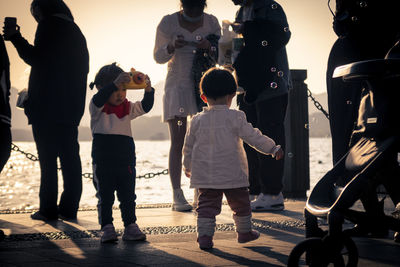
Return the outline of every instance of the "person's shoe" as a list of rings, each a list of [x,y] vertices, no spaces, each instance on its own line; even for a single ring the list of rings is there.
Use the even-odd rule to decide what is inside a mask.
[[[184,196],[182,189],[174,189],[173,192],[173,199],[172,210],[177,211],[188,211],[192,210],[193,207],[188,203]]]
[[[113,242],[118,241],[118,239],[117,234],[113,225],[111,224],[106,224],[102,229],[103,235],[102,233],[101,242],[104,243],[109,243]]]
[[[400,232],[395,232],[394,236],[394,240],[396,243],[400,243]]]
[[[197,242],[199,243],[199,248],[203,250],[211,249],[213,246],[213,238],[214,237],[205,235],[197,238]]]
[[[260,233],[259,232],[255,230],[251,230],[250,232],[244,233],[237,233],[238,239],[238,243],[244,243],[252,241],[258,239],[260,237]]]
[[[136,223],[132,223],[125,228],[122,238],[125,241],[142,241],[146,240],[146,235],[141,231]]]
[[[249,198],[250,202],[256,200],[258,195],[249,194]]]
[[[77,217],[76,216],[74,217],[68,217],[61,214],[60,215],[59,213],[58,218],[64,221],[77,221]]]
[[[284,209],[284,201],[282,193],[281,192],[277,195],[273,195],[265,194],[261,193],[257,198],[256,200],[250,203],[252,212],[253,211],[280,211]]]
[[[35,220],[48,221],[56,220],[59,218],[56,216],[52,217],[48,217],[44,215],[39,211],[36,212],[30,215],[31,219]]]
[[[396,206],[395,211],[392,213],[393,217],[399,220],[400,220],[400,204],[399,202]],[[394,240],[395,242],[400,243],[400,232],[395,232],[394,235]]]

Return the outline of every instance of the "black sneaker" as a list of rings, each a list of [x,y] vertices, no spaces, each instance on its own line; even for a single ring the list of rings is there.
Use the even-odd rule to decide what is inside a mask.
[[[59,213],[58,218],[64,221],[77,221],[77,217],[76,216],[72,217],[68,217],[61,214],[60,215]]]
[[[57,214],[55,217],[48,217],[44,215],[39,211],[38,211],[32,214],[31,215],[31,219],[35,220],[48,221],[57,220],[58,218]]]

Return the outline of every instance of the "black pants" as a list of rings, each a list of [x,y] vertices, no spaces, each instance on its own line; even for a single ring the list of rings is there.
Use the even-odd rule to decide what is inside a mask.
[[[362,88],[361,82],[345,82],[340,78],[333,79],[332,76],[334,69],[339,66],[358,61],[363,59],[357,46],[346,39],[338,39],[333,46],[330,53],[328,61],[327,78],[326,76],[327,85],[328,103],[330,118],[330,125],[332,140],[332,153],[333,163],[336,164],[344,155],[349,149],[350,138],[357,118]]]
[[[39,198],[40,196],[40,212],[45,216],[49,218],[57,218],[58,214],[70,218],[75,218],[77,213],[82,192],[82,170],[79,152],[78,133],[78,126],[33,124],[32,129],[37,148],[41,171],[41,180]],[[58,156],[60,160],[62,171],[64,189],[57,207],[58,189],[57,160]]]
[[[254,127],[259,129],[263,134],[268,136],[274,140],[276,144],[281,145],[282,149],[285,149],[285,133],[284,122],[288,101],[288,95],[287,94],[255,103],[250,105],[245,103],[242,99],[238,98],[239,104],[239,108],[246,113],[247,119]],[[249,169],[250,194],[258,195],[260,193],[276,195],[282,191],[283,187],[282,181],[284,169],[284,160],[276,160],[269,155],[265,155],[258,152],[246,144],[244,142],[244,147],[246,152]]]
[[[10,156],[11,150],[11,133],[10,126],[6,124],[2,123],[0,123],[0,169],[0,174],[7,162]]]
[[[94,165],[94,177],[93,182],[97,192],[96,196],[99,200],[98,205],[99,222],[102,227],[113,222],[112,209],[115,199],[115,191],[120,203],[121,216],[125,227],[132,223],[136,222],[135,208],[136,204],[135,202],[136,198],[135,191],[135,181],[136,173],[134,164],[118,166],[117,164],[98,164]]]

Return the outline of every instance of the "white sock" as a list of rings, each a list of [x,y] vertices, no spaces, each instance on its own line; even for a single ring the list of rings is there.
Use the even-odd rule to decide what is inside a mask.
[[[198,216],[197,221],[197,227],[198,237],[206,235],[211,237],[214,235],[216,223],[216,219],[214,218],[199,218]]]
[[[236,232],[241,233],[246,233],[251,231],[252,229],[252,224],[251,220],[252,216],[251,214],[247,216],[241,216],[233,215],[234,223],[235,221]]]

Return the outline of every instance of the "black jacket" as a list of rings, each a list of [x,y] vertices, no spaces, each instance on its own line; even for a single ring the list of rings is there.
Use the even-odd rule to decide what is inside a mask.
[[[11,111],[9,102],[10,96],[10,81],[9,64],[9,60],[6,48],[4,42],[3,38],[0,34],[0,123],[6,125],[11,126]]]
[[[25,62],[31,66],[28,90],[28,99],[25,106],[25,113],[27,116],[30,124],[42,123],[51,124],[60,124],[78,126],[82,117],[84,112],[87,82],[87,76],[89,69],[89,57],[85,38],[76,24],[71,20],[54,15],[40,21],[37,28],[34,44],[34,46],[31,45],[19,34],[14,35],[11,39],[20,56]]]
[[[244,26],[243,35],[245,44],[236,59],[233,65],[236,71],[238,79],[238,84],[246,91],[245,100],[248,102],[260,101],[288,93],[290,81],[290,76],[287,56],[286,51],[286,47],[291,35],[286,16],[281,6],[273,0],[254,0],[253,4],[254,16],[252,20],[244,22]],[[236,22],[242,22],[243,10],[242,6],[238,12],[236,18]]]

